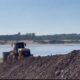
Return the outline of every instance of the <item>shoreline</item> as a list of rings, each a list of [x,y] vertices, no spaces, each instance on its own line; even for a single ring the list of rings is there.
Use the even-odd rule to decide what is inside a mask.
[[[25,41],[8,41],[6,42],[2,41],[1,40],[0,45],[13,44],[17,42],[25,42],[27,44],[45,44],[43,45],[48,44],[80,44],[80,42],[73,42],[67,43],[69,42],[61,43],[43,43],[35,42],[31,40],[32,41],[27,41],[23,40]]]

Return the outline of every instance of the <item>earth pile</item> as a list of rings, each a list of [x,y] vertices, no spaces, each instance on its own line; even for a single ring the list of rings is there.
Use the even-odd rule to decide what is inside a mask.
[[[7,60],[6,62],[2,63],[0,63],[0,79],[80,79],[80,50],[75,50],[67,54],[61,55],[55,55],[51,56],[39,57],[41,56],[37,57],[29,57],[24,60],[25,61],[20,62],[15,60],[13,61]]]

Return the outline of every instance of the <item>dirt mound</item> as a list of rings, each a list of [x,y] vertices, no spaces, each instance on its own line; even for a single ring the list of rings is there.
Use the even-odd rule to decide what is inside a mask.
[[[26,58],[23,62],[19,62],[14,60],[15,61],[6,61],[5,63],[1,63],[0,66],[0,79],[80,79],[80,50],[75,50],[67,54],[63,55],[45,56],[47,57],[30,57]]]

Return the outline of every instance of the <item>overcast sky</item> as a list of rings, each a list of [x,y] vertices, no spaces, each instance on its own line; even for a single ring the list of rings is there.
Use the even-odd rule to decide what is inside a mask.
[[[46,34],[55,34],[68,33],[66,34],[71,33],[80,33],[80,0],[0,0],[0,32],[1,36],[3,34],[14,34],[20,32],[23,34],[27,33],[31,33],[33,32],[39,35]]]

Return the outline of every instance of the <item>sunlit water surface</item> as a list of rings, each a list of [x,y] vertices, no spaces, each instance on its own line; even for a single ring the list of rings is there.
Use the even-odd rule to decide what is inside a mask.
[[[44,56],[51,55],[60,54],[64,54],[68,53],[73,50],[77,50],[80,49],[80,44],[27,44],[26,48],[29,48],[30,49],[32,54],[35,56]],[[13,47],[10,45],[0,45],[0,57],[2,57],[2,53],[5,52],[7,52],[13,50]]]

